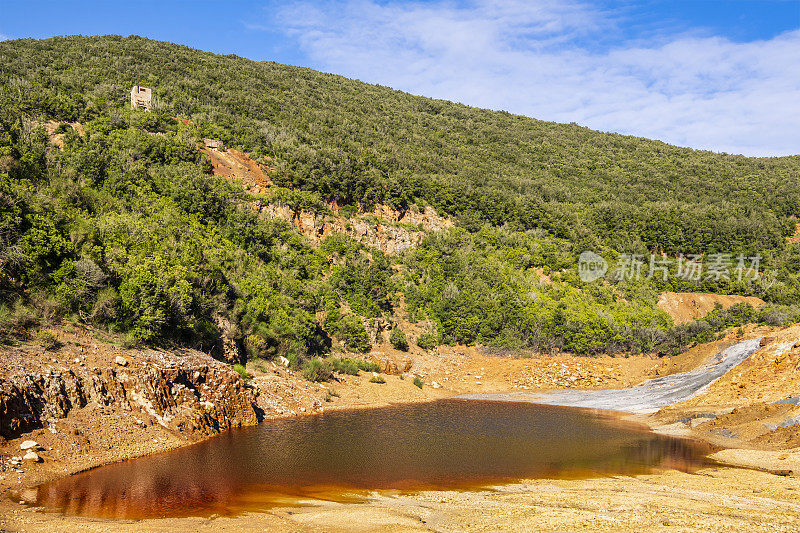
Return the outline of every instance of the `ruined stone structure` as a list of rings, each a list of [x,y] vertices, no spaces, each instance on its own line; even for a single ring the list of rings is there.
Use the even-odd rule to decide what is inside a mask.
[[[203,142],[205,147],[209,149],[218,150],[223,150],[224,148],[222,141],[214,139],[203,138]]]
[[[151,89],[136,85],[131,88],[131,107],[134,108],[140,107],[145,109],[146,111],[150,111],[152,106],[152,93]]]

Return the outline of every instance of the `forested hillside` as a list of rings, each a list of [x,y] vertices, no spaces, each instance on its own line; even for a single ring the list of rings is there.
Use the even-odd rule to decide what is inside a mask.
[[[425,98],[306,69],[211,54],[168,43],[112,36],[0,41],[0,326],[9,341],[34,325],[65,317],[126,333],[130,343],[183,343],[212,351],[223,332],[243,345],[250,357],[286,356],[298,363],[310,354],[327,354],[335,340],[351,351],[369,351],[370,332],[396,326],[403,301],[403,319],[426,325],[419,345],[457,342],[584,353],[658,350],[669,354],[728,325],[757,320],[780,323],[798,319],[800,247],[788,241],[800,212],[800,157],[750,158],[673,147],[660,142],[605,133]],[[267,220],[251,207],[255,199],[324,210],[331,201],[353,212],[384,204],[398,210],[430,205],[456,221],[457,227],[430,235],[419,247],[392,258],[341,235],[331,235],[316,249],[284,221]],[[624,254],[761,254],[761,273],[748,279],[702,276],[695,279],[606,279],[584,284],[577,276],[577,256],[584,250],[594,250],[613,263]],[[688,290],[760,296],[772,304],[757,312],[743,308],[718,313],[703,322],[675,328],[655,304],[659,291]],[[273,167],[271,196],[256,198],[210,172],[210,163],[198,149],[201,138],[216,138]],[[129,110],[128,92],[135,82],[154,89],[155,111]],[[52,144],[42,126],[47,121],[58,121],[64,150]]]

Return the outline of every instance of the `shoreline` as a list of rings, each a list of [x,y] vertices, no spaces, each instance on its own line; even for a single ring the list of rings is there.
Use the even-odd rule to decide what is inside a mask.
[[[795,406],[770,404],[779,393],[771,390],[757,406],[730,400],[762,382],[760,370],[785,359],[786,339],[800,338],[800,325],[776,335],[772,342],[696,398],[653,414],[606,411],[609,416],[643,425],[644,430],[674,437],[688,438],[722,448],[707,456],[718,463],[691,475],[669,469],[645,475],[569,480],[547,479],[529,480],[463,493],[450,490],[421,492],[414,494],[372,494],[362,503],[343,506],[334,502],[310,501],[241,516],[129,521],[92,519],[49,514],[10,501],[9,492],[113,463],[171,451],[223,434],[206,425],[192,429],[197,414],[237,427],[247,414],[236,401],[218,395],[214,410],[189,401],[164,411],[160,421],[138,403],[125,404],[138,377],[181,371],[190,376],[199,368],[207,378],[236,391],[240,378],[231,368],[202,354],[128,351],[65,335],[66,346],[56,353],[25,346],[20,357],[0,352],[5,361],[28,365],[19,371],[54,369],[63,376],[98,369],[129,387],[106,406],[90,402],[39,428],[0,444],[0,458],[19,454],[19,442],[30,438],[42,444],[44,463],[23,465],[25,472],[21,474],[7,468],[0,472],[0,531],[59,531],[66,528],[94,531],[195,529],[202,531],[224,526],[233,531],[268,530],[349,530],[353,514],[364,516],[364,530],[458,530],[470,523],[503,530],[507,524],[495,521],[506,516],[522,530],[550,523],[553,529],[585,529],[581,516],[603,521],[613,515],[615,523],[625,523],[634,529],[661,531],[661,521],[680,521],[691,515],[693,524],[703,524],[706,505],[745,500],[759,512],[747,517],[726,504],[713,512],[726,514],[734,526],[772,515],[780,508],[790,531],[800,529],[800,510],[787,503],[800,494],[800,447],[790,445],[795,426],[776,431],[789,440],[753,440],[749,429],[790,416]],[[455,398],[467,394],[506,394],[629,388],[645,380],[694,369],[735,340],[729,337],[666,360],[647,356],[582,358],[566,356],[515,358],[488,356],[471,347],[443,347],[435,353],[393,354],[389,350],[380,357],[409,357],[414,364],[408,375],[383,374],[386,384],[370,383],[371,374],[338,375],[336,382],[312,383],[272,362],[248,365],[249,385],[241,391],[265,414],[261,422],[341,410],[361,409]],[[589,509],[580,494],[608,503]],[[169,398],[177,398],[183,390],[165,383]],[[120,352],[129,362],[126,367],[115,367],[114,360]],[[548,520],[528,514],[532,501]],[[497,513],[480,513],[481,505],[499,505]],[[431,508],[446,527],[432,527]],[[413,386],[412,375],[424,378],[423,389]],[[749,498],[748,494],[770,494],[770,501]],[[636,511],[642,504],[659,511],[649,514]],[[11,364],[0,367],[0,379],[7,378]],[[756,373],[760,380],[743,381],[748,373]],[[763,329],[747,333],[751,336],[764,336]],[[673,491],[673,486],[685,486],[687,493]]]
[[[500,402],[516,402],[521,401],[538,405],[568,408],[599,413],[606,417],[640,425],[648,432],[665,436],[696,441],[709,445],[713,450],[706,457],[722,466],[755,470],[772,473],[786,469],[772,469],[762,464],[753,464],[751,451],[762,455],[765,463],[773,464],[775,456],[783,455],[785,451],[771,451],[755,448],[740,440],[724,442],[707,434],[699,434],[688,428],[676,428],[674,424],[664,424],[652,418],[652,413],[637,413],[587,407],[552,404],[541,404],[529,400],[491,399]],[[43,484],[106,466],[127,461],[171,452],[199,444],[211,439],[220,437],[239,428],[229,428],[219,433],[212,434],[196,440],[190,440],[165,442],[162,447],[151,447],[140,452],[132,451],[116,457],[80,464],[57,473],[40,478],[19,488],[10,486],[0,485],[0,500],[8,499],[11,493],[37,487]],[[359,405],[329,405],[317,411],[265,417],[257,423],[262,424],[277,420],[315,416],[334,411],[370,410],[395,405],[433,402],[441,400],[482,400],[481,396],[499,396],[507,394],[500,392],[488,394],[473,392],[454,392],[449,394],[445,392],[437,397],[426,397],[411,399],[382,400],[374,403]],[[784,476],[800,472],[800,463],[792,463],[795,469]],[[722,461],[711,456],[725,451],[726,459]],[[740,452],[745,452],[748,457],[736,458]]]
[[[739,452],[760,452],[765,462],[774,459],[773,455],[782,455],[783,451],[771,452],[748,447],[744,442],[722,444],[717,440],[687,430],[676,432],[672,426],[659,424],[650,417],[651,413],[634,413],[589,407],[549,404],[541,404],[526,400],[523,402],[548,407],[556,407],[586,411],[598,414],[610,420],[616,420],[641,426],[643,430],[649,433],[693,441],[709,446],[710,452],[703,457],[711,461],[710,466],[746,469],[784,476],[791,476],[796,471],[781,469],[772,469],[762,464],[755,464],[744,457],[738,457]],[[106,466],[132,460],[164,454],[197,445],[215,438],[221,438],[226,434],[242,428],[229,428],[221,432],[195,441],[178,443],[157,449],[149,449],[140,453],[130,453],[121,457],[93,462],[49,476],[18,488],[6,488],[0,495],[0,500],[8,500],[10,496],[28,489],[33,489],[45,484]],[[466,398],[472,393],[459,393],[431,399],[427,398],[386,401],[368,405],[348,406],[330,406],[320,411],[270,417],[259,421],[259,425],[281,420],[319,416],[326,412],[345,411],[378,410],[386,406],[434,402],[445,400],[516,402],[520,400],[486,400],[482,398]],[[591,479],[580,477],[574,478],[523,478],[508,484],[514,484],[527,481],[555,479]],[[725,452],[725,459],[713,457],[721,452]],[[655,468],[651,474],[670,469]],[[613,477],[614,474],[598,475],[598,478]],[[470,490],[444,488],[440,490]],[[423,492],[422,488],[411,492]],[[387,489],[378,492],[393,492]]]
[[[560,481],[575,481],[612,478],[622,475],[636,476],[655,475],[670,471],[676,471],[692,473],[711,466],[727,466],[767,471],[769,470],[736,465],[725,465],[711,459],[707,464],[698,465],[686,471],[675,466],[654,465],[637,474],[624,474],[609,472],[573,472],[562,475],[548,475],[530,478],[518,478],[510,477],[506,480],[475,484],[469,483],[438,486],[423,486],[405,489],[354,489],[329,487],[326,491],[327,498],[320,500],[313,496],[285,496],[285,503],[291,507],[302,506],[309,500],[318,504],[326,500],[337,501],[349,501],[351,496],[359,495],[354,503],[365,503],[374,495],[385,497],[394,494],[411,497],[417,494],[432,492],[468,492],[477,493],[497,488],[535,482]],[[197,515],[133,518],[118,518],[67,514],[54,510],[50,510],[24,499],[24,493],[48,483],[74,476],[84,472],[123,462],[166,454],[201,444],[215,438],[221,438],[233,431],[246,430],[242,427],[228,429],[218,434],[192,442],[188,442],[164,449],[153,449],[138,455],[131,455],[74,469],[17,489],[8,490],[1,497],[23,506],[28,510],[45,513],[64,518],[118,521],[136,520],[189,519],[214,515],[213,511]],[[677,436],[661,432],[640,414],[572,406],[561,406],[526,402],[547,408],[583,411],[599,416],[609,424],[619,424],[629,430],[655,435],[659,434],[708,446],[710,452],[697,458],[703,462],[710,459],[711,454],[721,450],[707,441],[691,436]],[[423,399],[382,402],[372,405],[350,406],[331,406],[327,409],[294,415],[273,417],[260,421],[259,425],[281,420],[321,416],[328,412],[376,411],[377,416],[382,408],[394,405],[404,405],[452,400],[470,402],[505,401],[462,398],[460,394],[432,399]],[[230,518],[240,517],[250,513],[270,512],[275,505],[268,505],[262,509],[242,509],[221,515]]]
[[[222,529],[230,531],[349,531],[354,527],[353,516],[363,521],[355,528],[362,531],[455,531],[474,528],[479,529],[586,529],[660,531],[668,524],[689,526],[691,530],[728,525],[728,529],[760,529],[751,526],[760,523],[769,524],[768,531],[794,531],[800,522],[800,504],[794,503],[795,494],[800,494],[800,479],[796,476],[777,476],[746,463],[739,450],[724,449],[706,456],[717,462],[687,473],[671,468],[658,468],[649,473],[632,475],[596,475],[587,477],[522,479],[500,484],[474,488],[443,488],[408,491],[365,491],[357,502],[331,498],[310,500],[304,497],[262,509],[204,516],[133,519],[94,518],[45,512],[40,507],[19,505],[6,498],[0,503],[0,530],[19,531],[61,531],[65,529],[96,531],[170,531],[191,529],[204,532]],[[645,430],[661,434],[651,417],[606,411],[612,417],[642,425]],[[376,406],[334,407],[331,411],[380,408]],[[488,501],[497,506],[497,514],[483,512]],[[383,405],[436,400],[386,401]],[[733,451],[735,456],[719,461],[717,455]],[[799,449],[791,459],[800,464]],[[172,449],[144,454],[139,457],[168,452]],[[303,413],[294,417],[319,415],[323,413]],[[774,462],[778,452],[766,452]]]
[[[182,449],[201,444],[211,439],[223,437],[228,433],[243,428],[228,428],[221,432],[206,436],[198,440],[179,442],[160,449],[149,449],[140,453],[131,453],[121,457],[89,463],[83,466],[46,477],[34,484],[29,484],[17,489],[1,487],[0,500],[6,499],[11,492],[34,488],[47,483],[106,466],[123,462],[172,452]],[[377,409],[393,405],[435,402],[441,400],[454,399],[456,396],[443,396],[443,397],[431,399],[405,400],[377,403],[373,405],[345,406],[331,406],[319,411],[269,417],[259,421],[258,425],[272,422],[272,421],[315,416],[319,416],[327,412],[364,410]]]

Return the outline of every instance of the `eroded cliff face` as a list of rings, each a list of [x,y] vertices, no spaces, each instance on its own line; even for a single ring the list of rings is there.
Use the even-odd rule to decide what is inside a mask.
[[[314,245],[318,245],[331,233],[345,234],[367,246],[378,249],[387,254],[396,255],[419,244],[428,233],[442,230],[453,226],[453,222],[438,215],[433,207],[428,206],[421,210],[414,206],[404,211],[397,211],[385,205],[379,205],[372,212],[359,214],[349,218],[343,216],[338,206],[334,204],[329,205],[332,214],[315,213],[308,211],[295,211],[289,207],[267,203],[256,199],[252,205],[267,218],[277,218],[288,221]],[[270,164],[272,160],[262,160],[261,164],[253,160],[247,153],[210,145],[219,141],[207,140],[207,144],[201,150],[209,159],[214,174],[241,185],[245,191],[258,195],[269,195],[272,187],[271,173],[275,170]]]
[[[421,211],[414,206],[403,212],[396,211],[387,206],[379,206],[369,213],[363,213],[351,218],[344,218],[334,206],[332,215],[319,214],[306,211],[294,212],[290,207],[267,204],[259,207],[262,214],[270,218],[278,218],[290,222],[314,245],[319,245],[329,234],[338,233],[347,235],[367,246],[378,249],[387,254],[395,255],[418,245],[428,233],[439,231],[453,226],[453,222],[446,218],[440,217],[430,205]]]
[[[144,424],[159,424],[165,428],[202,437],[233,427],[256,424],[258,420],[255,393],[245,385],[238,374],[226,365],[198,352],[180,354],[152,350],[126,351],[124,355],[85,352],[82,346],[68,362],[60,361],[44,350],[32,348],[7,349],[2,355],[3,372],[0,376],[0,436],[10,439],[37,428],[46,427],[67,416],[73,411],[88,407],[109,407],[129,412]]]

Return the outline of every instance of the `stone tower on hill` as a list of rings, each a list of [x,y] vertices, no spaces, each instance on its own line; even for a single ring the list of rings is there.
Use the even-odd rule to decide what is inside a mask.
[[[131,107],[134,108],[140,107],[150,112],[152,105],[152,93],[151,89],[136,85],[131,88]]]

